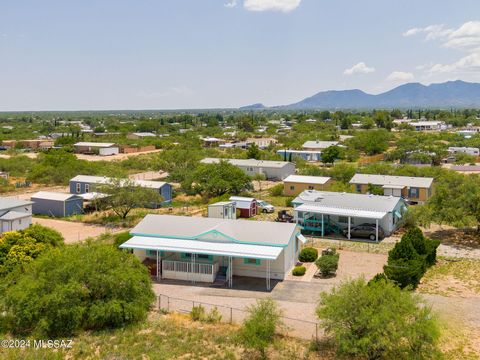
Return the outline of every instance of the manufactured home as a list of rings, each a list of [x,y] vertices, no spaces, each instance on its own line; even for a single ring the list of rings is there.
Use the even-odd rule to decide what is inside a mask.
[[[125,249],[132,249],[135,255],[150,268],[151,275],[159,279],[171,279],[195,282],[224,284],[232,288],[234,276],[265,278],[267,290],[270,290],[270,279],[283,280],[297,262],[300,249],[305,240],[296,224],[256,221],[234,220],[210,218],[149,214],[129,233],[133,236],[119,247]]]
[[[222,161],[226,161],[233,165],[238,167],[244,171],[247,175],[252,176],[256,174],[264,174],[268,180],[282,180],[290,175],[295,174],[295,164],[290,162],[248,159],[231,159],[209,158],[205,158],[200,162],[207,164],[214,164],[219,163]]]
[[[453,155],[461,153],[473,156],[480,156],[480,149],[475,147],[449,147],[448,150],[449,154],[451,154]]]
[[[284,185],[284,195],[289,196],[295,196],[299,194],[305,190],[326,190],[331,183],[331,177],[312,176],[290,175],[283,181]]]
[[[23,230],[27,228],[31,225],[32,221],[32,202],[13,198],[6,197],[2,197],[0,200],[0,233],[11,231]]]
[[[106,156],[119,154],[119,147],[112,143],[90,142],[78,142],[74,144],[74,148],[76,153],[85,154],[97,154],[101,156]]]
[[[338,146],[339,142],[337,141],[322,141],[317,140],[313,141],[306,141],[301,147],[305,150],[316,151],[320,151],[325,149],[331,146]]]
[[[395,176],[371,174],[355,174],[352,178],[349,183],[353,185],[357,193],[366,193],[371,192],[372,187],[380,187],[383,191],[384,195],[390,195],[404,198],[410,203],[423,203],[431,197],[433,192],[433,178],[424,177]]]
[[[82,194],[91,192],[95,192],[95,188],[99,186],[111,183],[113,179],[107,177],[83,175],[78,175],[70,180],[70,194]],[[167,204],[171,202],[172,198],[172,186],[168,183],[159,181],[137,180],[129,180],[135,186],[143,187],[157,190],[163,199],[163,204]]]
[[[309,162],[318,162],[322,161],[322,152],[320,151],[308,150],[299,150],[283,149],[281,150],[277,150],[277,154],[281,156],[282,156],[283,160],[286,161],[290,161],[296,159],[294,158],[299,158]]]
[[[388,235],[392,233],[398,228],[407,209],[405,201],[401,197],[331,192],[310,190],[306,190],[293,200],[295,221],[302,227],[302,230],[319,234],[322,236],[330,234],[342,234],[345,232],[348,239],[351,239],[350,230],[355,226],[368,224],[375,227],[376,232],[373,240],[379,241],[379,237],[380,227],[383,234]]]

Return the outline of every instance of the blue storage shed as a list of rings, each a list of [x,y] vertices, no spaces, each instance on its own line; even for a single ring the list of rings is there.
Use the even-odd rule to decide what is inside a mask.
[[[83,198],[74,194],[51,192],[41,191],[31,196],[31,201],[33,202],[32,209],[32,213],[57,217],[64,217],[82,213],[83,211]]]

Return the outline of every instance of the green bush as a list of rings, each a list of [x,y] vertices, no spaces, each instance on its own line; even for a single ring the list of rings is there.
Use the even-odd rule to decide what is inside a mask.
[[[317,259],[315,263],[318,268],[323,276],[328,276],[334,274],[338,268],[339,256],[340,255],[336,253],[332,255],[324,255]]]
[[[265,357],[265,349],[272,343],[276,331],[279,326],[281,326],[281,312],[276,304],[272,299],[268,298],[266,299],[257,300],[256,305],[249,307],[248,310],[249,315],[244,322],[239,332],[239,339],[246,347],[254,349],[258,351]]]
[[[285,206],[288,207],[293,207],[292,201],[294,200],[294,197],[289,197],[285,198]]]
[[[131,236],[128,231],[126,232],[122,232],[114,235],[113,240],[114,240],[114,244],[113,244],[115,248],[120,248],[118,247],[127,241],[131,238]]]
[[[436,250],[440,242],[426,239],[422,232],[417,226],[408,230],[402,237],[400,242],[396,243],[393,249],[389,252],[388,261],[384,268],[384,272],[388,279],[393,281],[402,288],[409,287],[416,288],[428,267],[434,265],[436,261]]]
[[[283,183],[279,183],[269,189],[269,194],[272,196],[282,196],[283,194],[284,187]]]
[[[306,270],[307,269],[303,266],[295,266],[292,272],[293,277],[294,276],[303,276],[305,274]]]
[[[317,309],[317,314],[327,334],[333,342],[340,358],[370,359],[425,359],[438,358],[440,353],[436,346],[440,333],[436,318],[431,312],[430,307],[423,303],[421,298],[410,292],[402,290],[390,282],[383,280],[371,282],[367,285],[364,279],[359,279],[342,284],[329,293],[322,293],[320,303]]]
[[[9,330],[17,334],[34,333],[39,336],[55,337],[72,335],[81,330],[97,330],[107,328],[119,327],[145,319],[155,296],[151,288],[151,281],[147,270],[134,255],[118,251],[109,245],[87,244],[50,249],[28,265],[24,273],[15,272],[10,276],[15,277],[15,282],[6,289],[1,299],[2,310],[9,319]]]
[[[205,310],[203,306],[201,305],[197,305],[199,306],[193,306],[191,310],[190,315],[191,319],[195,321],[203,321],[205,318]]]
[[[213,307],[206,316],[205,319],[206,322],[211,323],[218,323],[221,321],[222,317],[221,313],[219,312],[217,307]]]
[[[310,247],[306,247],[302,249],[299,255],[299,261],[304,262],[314,262],[318,257],[318,250],[315,248]]]

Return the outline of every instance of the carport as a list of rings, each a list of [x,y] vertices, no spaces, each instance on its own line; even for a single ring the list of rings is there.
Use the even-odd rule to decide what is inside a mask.
[[[324,237],[326,224],[325,219],[326,215],[331,215],[345,217],[348,219],[347,226],[347,238],[351,240],[351,228],[352,218],[370,219],[375,221],[376,232],[375,237],[377,243],[379,239],[378,235],[379,231],[379,222],[389,213],[385,211],[355,210],[356,209],[337,208],[319,205],[315,205],[303,204],[296,207],[295,210],[297,215],[296,218],[297,224],[300,223],[304,228],[308,228],[308,223],[314,223],[315,228],[320,228],[321,236]],[[320,220],[309,220],[312,214],[316,215],[316,214],[320,215]]]

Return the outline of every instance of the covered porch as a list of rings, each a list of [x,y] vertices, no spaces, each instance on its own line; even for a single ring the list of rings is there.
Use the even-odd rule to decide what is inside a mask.
[[[297,224],[301,226],[303,230],[312,231],[310,232],[318,233],[323,237],[327,234],[333,233],[343,235],[344,230],[346,230],[346,236],[350,241],[351,237],[351,229],[354,225],[354,218],[358,225],[363,222],[370,221],[375,225],[375,241],[379,242],[379,228],[389,212],[361,210],[356,210],[323,206],[316,206],[303,204],[295,208],[295,219]]]
[[[167,279],[185,281],[193,283],[217,283],[233,288],[234,260],[241,259],[242,263],[254,265],[261,261],[265,263],[265,282],[267,291],[271,289],[271,262],[277,260],[283,249],[282,247],[276,247],[252,244],[245,244],[233,242],[190,240],[184,239],[134,236],[119,247],[136,251],[145,251],[145,258],[152,262],[153,276],[158,280]]]

